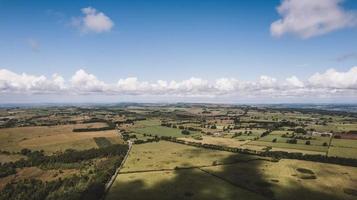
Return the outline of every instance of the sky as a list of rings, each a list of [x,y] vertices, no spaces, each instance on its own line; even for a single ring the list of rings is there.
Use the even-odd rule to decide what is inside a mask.
[[[94,1],[0,0],[0,103],[95,102],[120,102],[125,101],[148,102],[195,102],[240,103],[352,103],[357,102],[357,0],[252,0],[246,1],[224,0],[100,0]]]

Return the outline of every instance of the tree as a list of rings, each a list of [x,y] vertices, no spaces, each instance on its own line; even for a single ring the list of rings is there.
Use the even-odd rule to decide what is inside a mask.
[[[309,140],[308,139],[305,143],[306,145],[310,145],[311,144]]]
[[[212,129],[216,129],[217,128],[216,125],[212,125],[211,128]]]
[[[189,135],[191,133],[187,130],[182,130],[181,133],[185,135]]]
[[[273,143],[277,142],[277,139],[275,137],[272,141]]]

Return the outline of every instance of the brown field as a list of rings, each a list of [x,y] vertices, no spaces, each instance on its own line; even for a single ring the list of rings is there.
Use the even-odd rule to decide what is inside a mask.
[[[10,151],[19,151],[24,148],[27,148],[37,150],[43,149],[47,152],[51,152],[62,151],[69,148],[83,150],[81,149],[97,148],[97,146],[93,139],[95,137],[105,137],[109,139],[112,143],[121,143],[122,141],[118,136],[116,130],[101,131],[89,132],[72,132],[73,128],[81,128],[90,126],[93,127],[99,127],[103,125],[103,123],[93,123],[89,124],[68,125],[50,126],[24,127],[12,128],[0,129],[0,149]]]
[[[32,179],[30,178],[38,179],[44,181],[50,181],[55,180],[60,178],[64,178],[78,173],[78,170],[74,169],[62,169],[60,174],[60,170],[43,170],[37,167],[25,167],[27,168],[18,169],[16,174],[5,177],[0,179],[0,191],[8,183],[12,182],[16,182],[25,179]]]
[[[13,154],[13,155],[0,154],[0,163],[14,162],[21,159],[21,158],[26,159],[26,156]]]

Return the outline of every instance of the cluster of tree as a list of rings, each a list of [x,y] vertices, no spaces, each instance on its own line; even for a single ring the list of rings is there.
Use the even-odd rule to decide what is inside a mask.
[[[178,126],[175,124],[164,122],[163,123],[162,121],[161,126],[163,126],[171,128],[178,128],[182,130],[186,130],[186,129],[190,131],[201,131],[203,130],[198,128],[192,127],[186,127],[182,125],[178,125]]]
[[[105,185],[110,179],[120,165],[128,149],[128,145],[113,145],[103,148],[80,151],[70,150],[58,155],[46,156],[42,153],[38,151],[32,151],[25,149],[21,152],[30,157],[26,160],[24,160],[15,162],[13,168],[19,167],[17,166],[21,161],[26,166],[34,166],[58,163],[83,163],[83,168],[88,167],[83,161],[88,161],[94,158],[106,157],[107,159],[98,165],[93,165],[94,169],[84,171],[80,176],[76,175],[73,175],[64,179],[61,178],[51,181],[42,182],[41,180],[27,179],[16,182],[12,182],[6,185],[0,193],[0,199],[26,199],[31,200],[54,199],[68,199],[77,200],[84,199],[88,200],[101,199],[105,192]]]
[[[297,139],[304,140],[313,140],[316,138],[312,138],[311,136],[303,136],[299,135],[301,136],[298,135],[294,137]]]
[[[136,140],[135,139],[134,144],[141,144],[155,142],[159,142],[160,140],[160,138],[156,136],[153,138],[149,138],[145,140],[142,140],[138,139],[140,140]]]
[[[260,137],[264,137],[270,134],[272,131],[271,129],[264,131],[261,135]]]
[[[71,149],[68,149],[64,152],[60,154],[50,155],[49,156],[45,155],[43,151],[32,151],[28,149],[22,149],[20,153],[28,157],[25,159],[21,159],[17,161],[5,163],[0,165],[1,177],[17,173],[16,172],[16,168],[20,168],[27,167],[45,165],[50,165],[56,163],[75,163],[95,158],[112,156],[125,155],[128,149],[128,145],[117,144],[97,149],[94,148],[86,150],[79,151]]]
[[[300,133],[305,135],[307,132],[304,128],[296,128],[295,131],[296,133]]]
[[[297,139],[293,138],[291,139],[287,139],[286,142],[290,144],[297,144]]]
[[[0,164],[0,178],[8,176],[16,173],[16,169],[6,163],[2,164],[1,162]]]

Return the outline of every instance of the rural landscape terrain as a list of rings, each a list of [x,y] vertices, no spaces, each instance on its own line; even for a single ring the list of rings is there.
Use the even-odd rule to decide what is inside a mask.
[[[357,0],[74,0],[0,0],[0,200],[357,200]]]
[[[341,199],[352,200],[357,198],[357,113],[325,108],[257,105],[185,104],[127,104],[113,105],[43,106],[5,106],[0,109],[0,200],[21,199],[178,199],[299,199]]]

